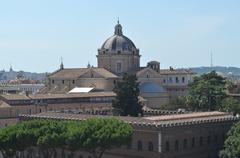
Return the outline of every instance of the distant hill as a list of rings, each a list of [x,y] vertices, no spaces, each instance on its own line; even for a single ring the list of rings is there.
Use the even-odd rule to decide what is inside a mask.
[[[7,81],[16,79],[19,75],[25,78],[26,79],[37,80],[42,82],[45,81],[46,74],[44,73],[35,73],[20,71],[6,71],[2,70],[1,72],[0,70],[0,81]]]
[[[38,80],[42,82],[43,81],[45,81],[46,75],[45,73],[36,73],[20,71],[6,71],[2,70],[1,72],[0,70],[0,81],[5,81],[12,80],[16,79],[18,75],[20,75],[27,79]],[[197,67],[189,68],[194,72],[195,72],[200,75],[206,73],[210,72],[214,70],[223,74],[224,75],[228,76],[233,75],[240,76],[240,68],[234,67],[214,66],[216,67]]]
[[[210,72],[214,70],[217,72],[219,72],[227,76],[232,75],[238,75],[236,76],[240,75],[240,68],[234,67],[228,67],[220,66],[217,66],[213,67],[195,67],[191,68],[193,72],[195,72],[199,74],[202,74]]]

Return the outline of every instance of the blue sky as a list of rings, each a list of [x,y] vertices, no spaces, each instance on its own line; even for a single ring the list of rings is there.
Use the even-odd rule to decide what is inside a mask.
[[[36,72],[50,72],[58,69],[60,62],[60,58],[63,57],[65,67],[86,67],[88,62],[96,66],[96,58],[97,50],[107,38],[113,34],[115,26],[118,16],[123,27],[124,34],[131,39],[140,50],[141,56],[141,65],[145,66],[147,61],[154,60],[161,61],[161,68],[176,67],[185,67],[210,66],[210,54],[213,53],[213,64],[216,65],[240,67],[240,0],[144,0],[81,0],[4,0],[0,0],[0,69],[4,69],[8,70],[11,62],[14,70],[22,70]]]

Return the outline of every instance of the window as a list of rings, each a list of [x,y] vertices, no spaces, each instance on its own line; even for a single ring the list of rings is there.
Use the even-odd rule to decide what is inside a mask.
[[[147,78],[149,78],[149,75],[147,73]]]
[[[117,67],[117,72],[120,73],[122,72],[122,63],[120,62],[118,62],[116,66],[117,66],[116,69]]]
[[[214,142],[217,143],[218,141],[218,135],[216,133],[214,137]]]
[[[179,84],[179,80],[178,77],[175,78],[177,84],[178,82]]]
[[[154,143],[150,142],[148,144],[148,149],[149,151],[153,151],[153,144]]]
[[[52,84],[54,84],[54,82],[56,81],[52,80]]]
[[[183,146],[184,149],[187,149],[188,144],[187,139],[184,139]]]
[[[42,111],[40,107],[39,112],[40,114]]]
[[[222,133],[222,141],[226,140],[225,139],[225,133]]]
[[[75,80],[72,80],[72,84],[75,84]]]
[[[182,77],[182,83],[185,83],[185,77]]]
[[[64,84],[64,80],[62,80],[62,84]]]
[[[19,114],[19,109],[16,109],[16,116],[20,115]]]
[[[179,143],[177,139],[175,142],[175,151],[178,151],[179,149]]]
[[[211,142],[211,136],[208,136],[207,139],[207,144],[210,144]]]
[[[121,51],[117,51],[118,54],[121,54]]]
[[[31,109],[29,109],[29,113],[31,116],[32,112]]]
[[[195,147],[195,138],[193,137],[192,139],[191,146],[194,147]]]
[[[127,149],[131,149],[131,144],[130,142],[127,146]]]
[[[170,145],[169,141],[166,141],[166,152],[170,151]]]
[[[169,82],[172,83],[172,77],[169,77]]]
[[[139,140],[137,143],[138,151],[142,151],[142,142]]]
[[[163,79],[163,83],[166,83],[166,81],[167,80]]]
[[[202,146],[203,144],[203,137],[200,137],[199,142],[199,146]]]

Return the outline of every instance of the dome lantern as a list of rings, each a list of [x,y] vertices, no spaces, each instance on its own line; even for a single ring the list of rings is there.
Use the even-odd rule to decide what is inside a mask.
[[[119,19],[118,22],[116,26],[115,25],[115,30],[114,35],[122,36],[123,35],[122,31],[122,27],[120,23],[119,25]]]

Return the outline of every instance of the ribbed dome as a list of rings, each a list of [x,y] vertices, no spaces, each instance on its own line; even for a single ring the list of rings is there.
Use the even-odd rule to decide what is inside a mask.
[[[101,48],[104,49],[106,49],[110,51],[135,51],[136,49],[136,48],[133,42],[128,38],[122,35],[121,36],[117,35],[115,35],[107,39],[104,43]]]
[[[102,49],[106,50],[110,52],[129,52],[131,53],[136,51],[137,50],[134,44],[130,39],[123,35],[122,31],[122,27],[121,24],[118,23],[115,27],[114,35],[107,39],[103,44],[101,48]]]

